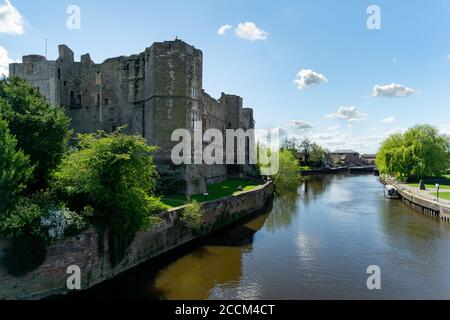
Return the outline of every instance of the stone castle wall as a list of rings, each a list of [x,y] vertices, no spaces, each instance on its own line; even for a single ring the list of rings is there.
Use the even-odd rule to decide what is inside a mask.
[[[49,61],[44,57],[36,55],[24,56],[22,63],[14,63],[10,65],[10,75],[22,77],[44,94],[50,104],[62,107],[72,120],[72,126],[77,133],[88,133],[100,130],[110,132],[119,127],[126,126],[125,133],[142,135],[150,145],[157,145],[159,149],[155,158],[162,176],[177,179],[186,185],[182,188],[190,194],[205,192],[205,181],[214,181],[223,180],[230,173],[226,165],[204,166],[171,166],[171,149],[178,143],[171,141],[172,132],[183,127],[192,131],[193,120],[203,121],[203,129],[215,128],[223,131],[225,136],[225,129],[252,128],[254,123],[252,109],[242,108],[242,97],[224,94],[218,99],[211,98],[203,89],[203,52],[180,40],[155,43],[140,54],[124,57],[111,58],[100,64],[94,63],[88,54],[82,56],[80,62],[75,62],[73,51],[64,45],[59,45],[59,58],[55,61]],[[245,173],[245,168],[241,167],[238,172]],[[200,181],[198,186],[191,181]]]
[[[76,265],[81,268],[82,289],[87,289],[165,252],[190,241],[199,236],[188,232],[180,223],[178,218],[183,208],[176,208],[162,215],[163,223],[145,231],[138,232],[126,255],[125,259],[113,269],[109,261],[108,240],[109,235],[105,234],[103,251],[99,249],[98,233],[91,229],[78,236],[58,242],[48,248],[45,262],[36,270],[22,277],[18,278],[9,275],[0,265],[0,299],[39,299],[58,294],[68,293],[66,282],[69,275],[66,272],[68,266]],[[201,204],[205,213],[204,222],[208,232],[231,223],[251,213],[262,209],[266,203],[272,199],[273,191],[273,184],[269,182],[254,190],[242,193],[238,195]],[[7,243],[0,243],[0,258],[2,249]]]

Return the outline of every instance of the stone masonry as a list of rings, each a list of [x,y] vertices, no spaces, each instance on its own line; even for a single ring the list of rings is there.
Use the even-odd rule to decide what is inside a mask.
[[[178,142],[171,142],[171,134],[176,129],[185,128],[194,131],[194,121],[202,121],[204,131],[210,128],[220,129],[225,136],[225,129],[254,129],[253,109],[243,108],[243,101],[241,97],[222,93],[221,97],[217,100],[211,97],[204,91],[202,86],[203,52],[178,39],[174,41],[157,42],[140,54],[127,57],[123,56],[109,59],[100,64],[93,63],[89,54],[82,55],[80,62],[75,62],[73,51],[65,45],[59,45],[59,58],[55,61],[48,61],[45,57],[37,55],[24,55],[22,63],[14,63],[10,65],[10,75],[25,78],[29,84],[41,92],[52,105],[62,107],[72,120],[72,127],[76,133],[90,133],[99,130],[110,132],[125,125],[124,133],[142,135],[150,145],[157,145],[159,149],[155,156],[162,183],[168,190],[193,194],[205,192],[207,184],[223,180],[232,175],[249,173],[251,166],[221,165],[192,165],[174,166],[170,157],[172,148]]]

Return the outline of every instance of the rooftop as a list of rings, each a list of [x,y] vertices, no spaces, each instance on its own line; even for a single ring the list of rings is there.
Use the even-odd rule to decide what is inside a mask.
[[[353,150],[347,149],[349,150],[337,150],[331,153],[336,154],[358,154],[358,152]]]

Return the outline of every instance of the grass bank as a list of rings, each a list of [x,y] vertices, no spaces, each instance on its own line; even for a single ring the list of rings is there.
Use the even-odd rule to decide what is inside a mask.
[[[427,189],[431,189],[432,190],[436,188],[436,184],[435,181],[431,181],[435,179],[437,183],[438,181],[441,189],[449,189],[449,193],[450,191],[450,175],[445,175],[441,178],[432,179],[434,178],[426,179],[428,178],[424,179],[425,185]],[[412,182],[414,183],[408,183],[407,185],[411,187],[418,188],[420,183],[416,182]]]
[[[191,200],[195,200],[199,202],[211,201],[237,194],[244,191],[248,191],[252,190],[256,188],[261,184],[255,181],[244,179],[232,179],[226,181],[208,186],[208,195],[206,198],[203,194],[195,195],[190,197]],[[162,198],[161,201],[170,208],[182,206],[188,203],[189,201],[188,197],[184,195],[167,195]],[[241,192],[239,187],[243,187],[242,188]]]

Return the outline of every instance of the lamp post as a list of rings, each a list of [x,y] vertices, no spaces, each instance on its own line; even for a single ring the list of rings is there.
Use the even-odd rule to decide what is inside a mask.
[[[437,202],[439,202],[439,194],[440,186],[437,182],[436,186],[437,194]]]

